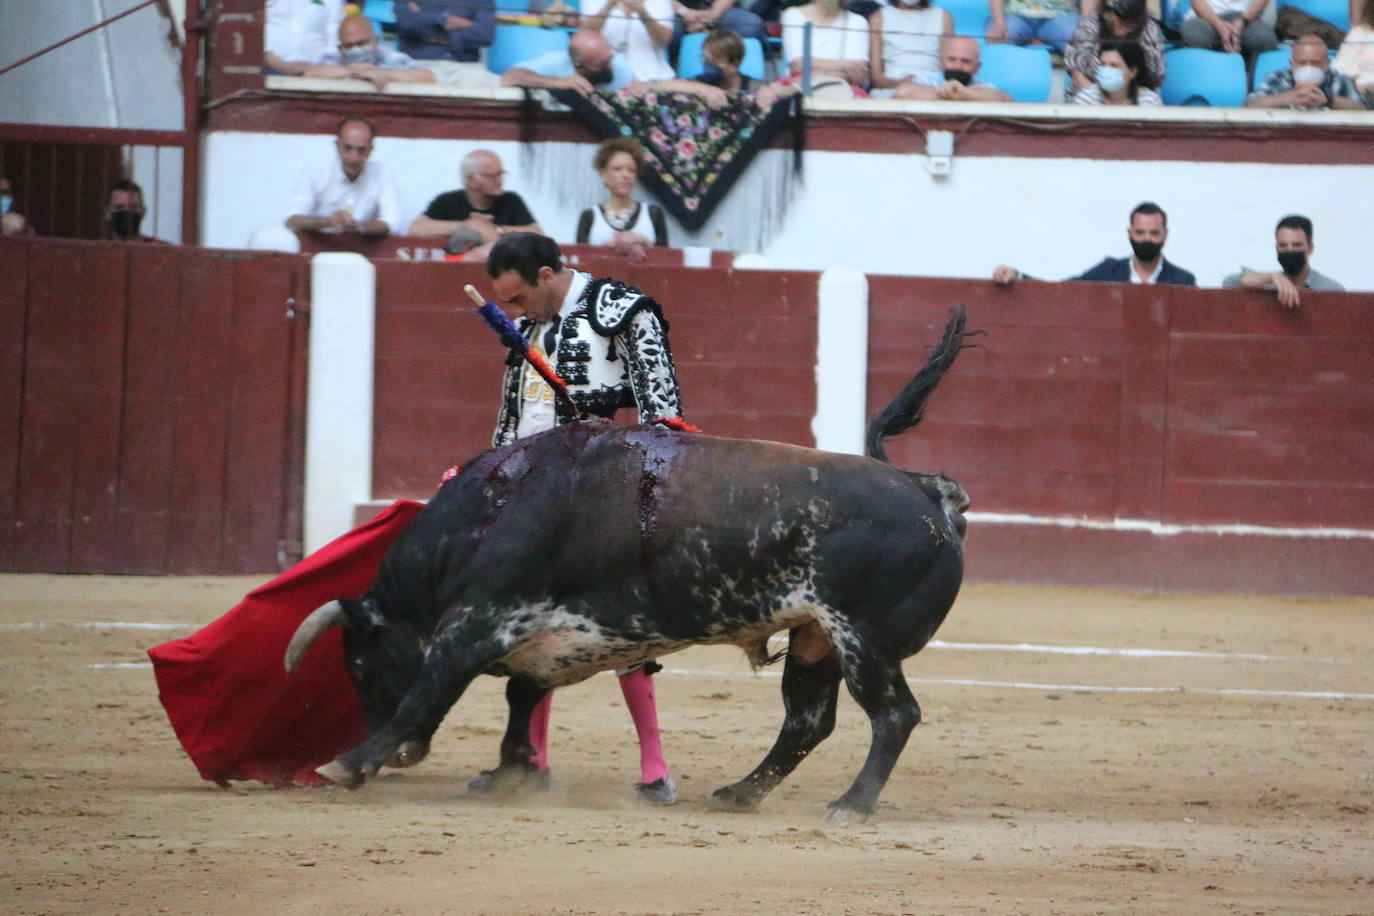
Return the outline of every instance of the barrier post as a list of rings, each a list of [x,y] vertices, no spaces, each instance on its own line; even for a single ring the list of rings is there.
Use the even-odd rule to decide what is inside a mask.
[[[311,261],[311,304],[307,385],[304,517],[304,548],[307,555],[352,528],[354,506],[371,498],[375,308],[375,266],[363,256],[354,253],[336,252],[318,254]]]
[[[842,268],[822,271],[818,283],[816,392],[817,413],[811,425],[818,449],[849,454],[863,454],[865,419],[867,412],[866,380],[868,361],[868,285],[866,276],[858,270]]]

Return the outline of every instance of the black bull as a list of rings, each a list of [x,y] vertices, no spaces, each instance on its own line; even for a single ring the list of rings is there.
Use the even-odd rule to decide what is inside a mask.
[[[963,313],[957,310],[925,366],[869,425],[867,458],[767,442],[718,438],[648,426],[622,427],[596,421],[570,424],[479,455],[443,488],[393,545],[363,599],[331,602],[302,623],[287,653],[289,670],[323,629],[343,625],[347,665],[368,717],[372,738],[318,771],[343,786],[358,787],[384,763],[406,765],[423,756],[441,720],[477,674],[509,676],[510,726],[501,747],[501,768],[529,767],[529,713],[548,690],[697,644],[737,644],[761,665],[769,636],[784,629],[791,634],[781,686],[787,715],[775,744],[753,773],[713,794],[717,805],[751,809],[833,730],[840,679],[872,722],[872,744],[859,776],[828,812],[829,820],[860,820],[871,811],[921,713],[902,675],[901,662],[930,641],[955,599],[962,581],[965,493],[948,477],[903,472],[886,463],[882,440],[919,423],[924,402],[963,345]]]

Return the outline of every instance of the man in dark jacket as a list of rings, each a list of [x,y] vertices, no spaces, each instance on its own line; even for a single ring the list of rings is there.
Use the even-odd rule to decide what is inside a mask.
[[[1131,212],[1128,235],[1133,255],[1121,258],[1106,258],[1082,274],[1068,278],[1076,281],[1151,284],[1159,283],[1195,287],[1196,281],[1192,273],[1173,264],[1163,257],[1162,250],[1168,234],[1166,213],[1157,205],[1151,202],[1143,202]],[[1020,279],[1034,279],[1011,267],[998,266],[991,277],[998,284],[1008,286]]]

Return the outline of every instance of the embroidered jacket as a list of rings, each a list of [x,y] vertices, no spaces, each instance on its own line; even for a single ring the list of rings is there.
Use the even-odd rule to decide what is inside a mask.
[[[571,313],[564,315],[558,327],[554,350],[547,355],[553,371],[567,383],[570,395],[581,412],[610,419],[620,407],[636,407],[640,420],[681,417],[682,405],[667,334],[668,324],[658,303],[638,289],[611,279],[589,280]],[[523,403],[522,393],[526,378],[535,374],[521,358],[508,362],[504,380],[502,404],[492,445],[503,445],[515,440]],[[537,325],[531,318],[521,318],[516,326],[528,340]],[[556,422],[560,425],[576,419],[558,408]]]

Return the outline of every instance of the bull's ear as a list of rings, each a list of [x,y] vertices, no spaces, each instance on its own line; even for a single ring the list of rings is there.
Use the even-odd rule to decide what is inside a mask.
[[[348,621],[348,626],[351,631],[365,638],[370,636],[376,628],[385,625],[385,620],[376,603],[371,597],[361,599],[340,599],[339,602]]]

